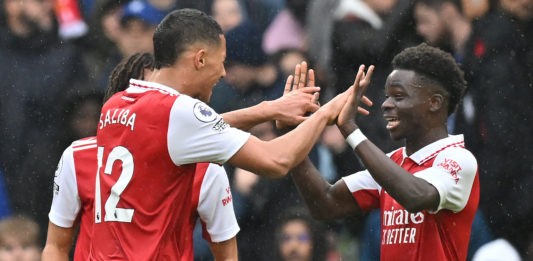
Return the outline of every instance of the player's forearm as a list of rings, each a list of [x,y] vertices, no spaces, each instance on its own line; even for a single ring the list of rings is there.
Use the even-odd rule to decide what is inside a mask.
[[[68,261],[69,259],[69,249],[61,249],[55,246],[52,246],[47,244],[43,250],[41,258],[42,261]]]
[[[308,119],[299,125],[293,130],[271,141],[271,145],[270,150],[275,152],[280,159],[283,159],[286,164],[286,171],[288,171],[304,160],[316,142],[327,125],[328,119],[326,115],[319,110]]]
[[[49,261],[62,260],[69,261],[69,254],[72,243],[74,239],[74,227],[66,228],[60,227],[56,225],[51,222],[49,222],[47,234],[47,238],[45,246],[42,253],[42,261],[51,260]]]
[[[230,239],[229,240],[217,243],[210,243],[210,248],[215,259],[215,260],[220,261],[234,261],[238,260],[238,257],[237,242],[235,237],[234,237]]]
[[[328,192],[330,190],[331,186],[320,174],[318,170],[313,165],[309,158],[307,158],[290,171],[291,176],[300,194],[304,200],[313,218],[325,220],[333,218],[329,215],[333,212],[331,207],[335,207],[329,199]]]
[[[373,178],[399,203],[409,211],[414,213],[424,209],[432,209],[435,207],[432,198],[430,197],[432,188],[430,184],[424,180],[418,178],[409,173],[399,166],[383,153],[379,148],[369,141],[365,141],[358,146],[355,151],[369,171]]]
[[[273,120],[275,119],[275,112],[268,101],[264,101],[254,106],[225,113],[221,115],[226,123],[233,127],[246,131],[255,126],[266,121]]]

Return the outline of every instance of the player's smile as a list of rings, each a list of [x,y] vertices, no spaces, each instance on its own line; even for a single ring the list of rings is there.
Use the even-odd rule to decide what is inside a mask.
[[[386,114],[384,114],[383,117],[387,122],[386,129],[390,131],[393,131],[393,129],[397,128],[400,123],[398,117]]]

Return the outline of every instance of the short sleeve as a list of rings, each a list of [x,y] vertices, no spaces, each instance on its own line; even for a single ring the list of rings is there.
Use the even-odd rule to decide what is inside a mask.
[[[54,176],[53,197],[49,216],[50,222],[60,227],[71,228],[74,222],[77,217],[81,207],[81,201],[78,194],[73,152],[72,148],[68,147],[64,152],[58,164],[58,166]]]
[[[215,164],[210,164],[204,177],[201,187],[199,200],[197,209],[201,220],[203,222],[212,242],[221,242],[235,237],[240,229],[238,225],[234,211],[232,200],[232,196],[228,178],[226,173],[223,167]]]
[[[376,182],[368,171],[369,170],[365,170],[350,175],[342,178],[345,183],[362,210],[368,211],[372,209],[379,208],[381,186]]]
[[[250,134],[232,127],[224,121],[222,117],[206,104],[200,101],[185,95],[180,95],[173,104],[170,114],[168,133],[168,149],[173,162],[178,165],[200,162],[209,162],[223,164],[228,160],[245,144],[248,139]]]
[[[436,211],[443,209],[447,209],[456,212],[461,211],[467,204],[473,184],[477,170],[477,162],[474,156],[467,150],[463,148],[448,148],[437,155],[431,167],[413,174],[417,177],[424,179],[436,188],[440,196],[440,200],[439,205]]]

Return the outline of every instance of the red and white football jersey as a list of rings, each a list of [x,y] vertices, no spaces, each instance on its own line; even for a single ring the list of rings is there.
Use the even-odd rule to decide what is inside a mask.
[[[361,208],[366,210],[381,208],[381,260],[466,260],[471,227],[477,209],[479,198],[479,184],[477,172],[477,162],[474,156],[464,148],[464,142],[462,134],[442,139],[430,144],[409,156],[405,152],[405,148],[401,148],[389,154],[390,158],[408,172],[427,181],[437,189],[440,196],[440,202],[437,211],[423,211],[416,213],[409,213],[375,181],[367,170],[356,173],[343,178],[346,184]]]
[[[236,153],[247,141],[249,134],[230,127],[220,116],[204,103],[160,84],[131,80],[128,89],[113,96],[103,106],[97,134],[99,172],[96,177],[95,196],[95,210],[91,256],[94,260],[192,260],[192,232],[198,211],[203,222],[207,224],[207,229],[213,242],[225,241],[236,235],[238,228],[235,219],[227,175],[220,166],[195,163],[204,162],[224,163]],[[195,178],[200,175],[213,176],[200,182]],[[202,193],[209,195],[201,201]]]
[[[92,232],[94,199],[94,188],[97,164],[96,154],[97,150],[96,137],[90,137],[75,141],[64,151],[55,174],[54,181],[54,190],[52,203],[49,218],[50,222],[60,227],[69,228],[73,227],[76,220],[79,220],[80,226],[74,256],[74,260],[88,260],[89,256],[90,242],[90,236]]]

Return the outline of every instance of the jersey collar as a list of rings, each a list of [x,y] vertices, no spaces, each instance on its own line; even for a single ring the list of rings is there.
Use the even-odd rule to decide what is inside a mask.
[[[158,83],[133,79],[130,79],[129,83],[130,83],[128,88],[126,91],[129,93],[142,93],[151,90],[159,90],[170,94],[177,95],[181,94],[178,91],[170,87]]]
[[[409,158],[410,158],[419,165],[420,165],[436,156],[440,152],[447,148],[454,147],[464,147],[464,138],[462,134],[458,135],[450,135],[446,138],[438,140],[426,146],[412,154]],[[406,152],[404,147],[403,152],[403,159],[407,158]]]

